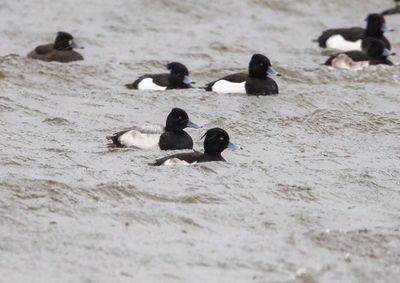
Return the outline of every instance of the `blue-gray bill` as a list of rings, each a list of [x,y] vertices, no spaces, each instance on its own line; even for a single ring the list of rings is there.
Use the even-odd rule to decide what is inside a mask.
[[[73,42],[69,45],[74,49],[84,49],[84,47],[79,45],[74,41],[71,41]]]
[[[396,53],[391,51],[392,50],[387,49],[386,47],[383,51],[382,56],[387,57],[393,55],[391,56],[396,55]]]
[[[186,84],[191,85],[189,84],[194,84],[195,82],[188,76],[184,76],[183,82]]]
[[[234,150],[242,149],[243,148],[239,145],[237,145],[233,143],[229,142],[228,147],[229,149]]]
[[[382,25],[381,31],[384,32],[392,32],[395,30],[391,28],[385,23]]]
[[[189,120],[188,125],[187,123],[187,127],[192,128],[198,129],[203,127],[201,126],[196,124]]]
[[[275,76],[281,76],[274,68],[270,67],[268,67],[267,72],[268,75]]]

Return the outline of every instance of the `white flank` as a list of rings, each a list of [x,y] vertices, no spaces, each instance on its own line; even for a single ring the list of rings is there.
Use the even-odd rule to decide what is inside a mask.
[[[215,82],[213,86],[212,87],[212,91],[219,93],[246,93],[245,86],[245,81],[241,83],[238,83],[230,82],[226,80],[220,80],[216,82]]]
[[[198,162],[189,163],[186,161],[176,158],[169,158],[171,159],[167,159],[163,164],[164,165],[170,166],[175,165],[186,165],[186,166],[190,165],[194,165]]]
[[[145,78],[141,80],[138,85],[138,89],[143,90],[166,90],[167,87],[160,86],[154,83],[152,78]]]
[[[368,66],[369,66],[369,61],[361,61],[357,62],[353,61],[350,57],[345,54],[339,54],[336,58],[332,60],[332,66],[338,68],[352,70],[360,70]]]
[[[135,130],[130,130],[124,134],[120,137],[119,138],[120,143],[127,147],[136,147],[142,149],[154,149],[159,147],[158,143],[159,143],[160,134],[143,133],[139,131]]]
[[[349,41],[345,39],[342,35],[334,35],[329,38],[326,42],[326,44],[327,48],[340,50],[343,51],[357,50],[362,51],[362,46],[361,48],[362,43],[361,39],[360,39],[356,41]]]

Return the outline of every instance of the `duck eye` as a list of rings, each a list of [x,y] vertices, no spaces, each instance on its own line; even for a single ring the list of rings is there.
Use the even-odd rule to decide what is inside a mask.
[[[220,136],[222,137],[219,137],[220,142],[221,141],[224,141],[224,137]]]
[[[260,63],[260,66],[263,67],[265,65],[262,63]]]
[[[70,46],[72,44],[72,40],[69,40],[68,43]]]
[[[179,116],[178,119],[181,120],[182,120],[182,116]]]

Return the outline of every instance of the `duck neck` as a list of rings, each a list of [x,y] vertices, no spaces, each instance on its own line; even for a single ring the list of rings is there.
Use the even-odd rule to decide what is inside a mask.
[[[382,27],[377,25],[371,24],[368,23],[367,27],[365,31],[365,35],[367,36],[376,37],[382,37],[383,35]]]
[[[265,70],[263,70],[259,68],[253,67],[250,65],[248,70],[249,74],[249,77],[256,78],[261,78],[261,79],[266,77],[267,76]]]
[[[183,129],[179,129],[171,126],[166,126],[165,129],[165,131],[170,132],[171,132],[175,133],[180,134],[184,133],[184,130]]]
[[[169,83],[170,88],[182,88],[186,85],[185,84],[179,76],[175,74],[170,74]]]

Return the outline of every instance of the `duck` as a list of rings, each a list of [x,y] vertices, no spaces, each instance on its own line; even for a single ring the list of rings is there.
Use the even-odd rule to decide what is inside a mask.
[[[278,94],[279,92],[278,86],[276,82],[268,76],[280,76],[280,74],[273,68],[269,59],[265,56],[261,54],[254,54],[249,62],[248,73],[235,73],[216,80],[206,84],[205,89],[207,91],[213,91],[217,93],[244,93],[250,95],[265,95]]]
[[[388,61],[388,56],[395,55],[395,53],[386,48],[384,43],[380,40],[372,39],[369,44],[365,52],[356,50],[338,53],[331,56],[328,59],[324,64],[340,68],[351,69],[355,68],[355,65],[352,66],[353,62],[364,67],[371,65],[387,65],[392,66],[393,64],[389,59]],[[352,61],[347,60],[347,64],[343,59],[346,59],[346,57]],[[345,55],[345,57],[341,55]]]
[[[400,0],[394,0],[395,4],[395,7],[384,11],[380,14],[384,15],[391,15],[400,13]]]
[[[217,128],[212,128],[206,131],[202,138],[204,138],[203,146],[204,148],[204,153],[196,151],[187,153],[180,153],[172,155],[167,156],[156,160],[154,163],[149,164],[155,166],[166,165],[175,165],[179,164],[186,165],[193,165],[198,163],[220,161],[224,162],[226,161],[221,154],[225,149],[229,148],[233,150],[240,149],[242,148],[240,146],[230,142],[230,138],[228,134],[224,129],[216,127]]]
[[[112,142],[108,147],[119,147],[117,148],[133,147],[141,149],[155,149],[168,150],[193,149],[193,141],[190,135],[183,130],[186,128],[193,128],[198,129],[202,127],[190,121],[187,112],[180,108],[173,108],[167,117],[165,127],[160,125],[152,126],[133,127],[129,129],[118,132],[106,137],[106,139]]]
[[[147,74],[142,76],[137,79],[132,83],[126,85],[127,89],[150,90],[156,90],[160,91],[172,89],[186,89],[191,88],[194,81],[190,78],[188,68],[181,63],[177,62],[172,62],[166,65],[166,67],[171,73],[155,74]]]
[[[366,29],[359,27],[346,28],[336,29],[329,29],[323,32],[321,36],[316,40],[319,44],[320,47],[345,51],[357,50],[361,51],[367,47],[371,38],[374,39],[378,39],[383,41],[386,48],[390,50],[391,46],[389,41],[384,35],[385,32],[392,31],[387,25],[384,17],[380,14],[373,13],[375,14],[369,14],[366,19],[367,24]]]
[[[84,48],[75,43],[73,36],[69,33],[61,31],[59,31],[54,42],[49,44],[41,45],[38,46],[26,56],[29,58],[36,59],[51,62],[49,61],[54,61],[64,63],[82,60],[84,59],[82,55],[72,49],[82,49]]]

